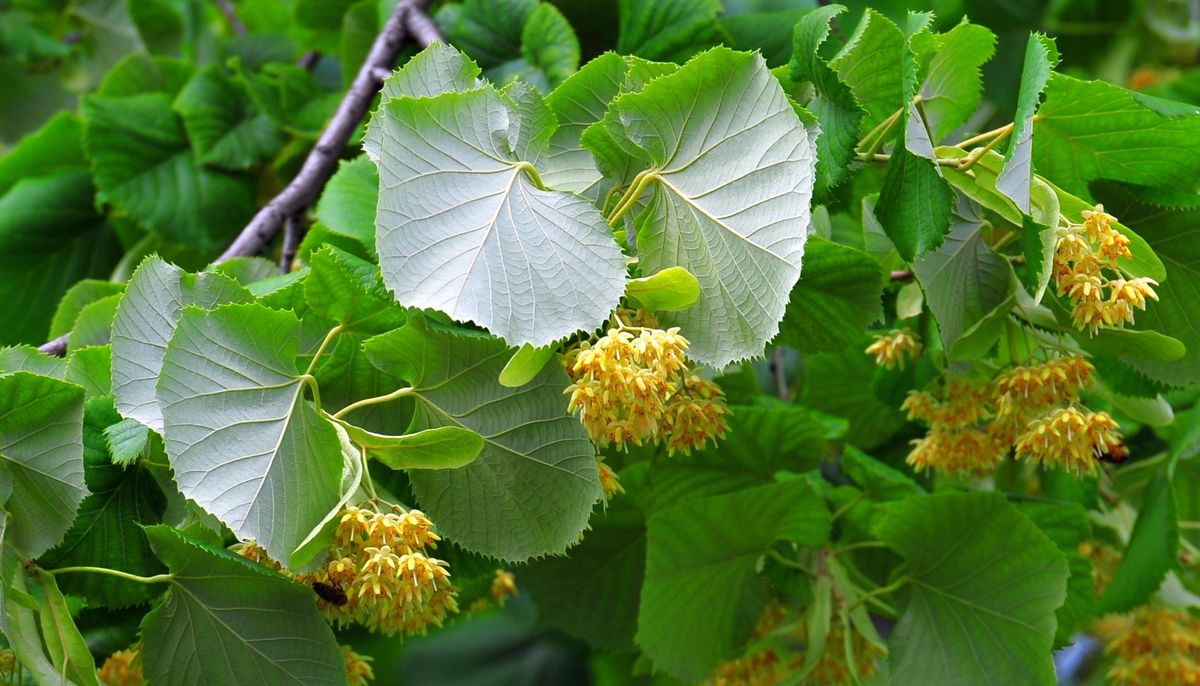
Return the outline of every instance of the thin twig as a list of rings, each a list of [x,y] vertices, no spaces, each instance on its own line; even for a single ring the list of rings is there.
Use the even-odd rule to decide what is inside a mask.
[[[291,215],[285,222],[283,245],[281,250],[280,269],[285,274],[291,272],[299,246],[306,232],[306,223],[299,215]]]
[[[311,50],[302,54],[300,58],[297,61],[297,66],[311,72],[316,66],[320,59],[321,53],[315,50]]]
[[[311,206],[336,168],[337,161],[368,110],[382,84],[378,69],[392,69],[402,47],[406,32],[423,46],[439,37],[436,27],[423,11],[424,2],[420,0],[400,0],[376,40],[334,116],[307,157],[299,173],[285,189],[260,210],[215,263],[220,264],[235,257],[257,255],[276,236],[287,218],[299,214]]]
[[[889,279],[892,281],[909,281],[913,279],[914,275],[912,271],[908,270],[895,270],[890,272]]]
[[[246,26],[238,16],[235,9],[229,0],[213,0],[226,19],[235,33],[239,35],[245,34],[246,30]]]
[[[770,369],[774,377],[777,396],[782,400],[789,400],[790,396],[784,365],[785,350],[781,347],[776,347],[772,353],[772,358],[770,364]]]
[[[68,332],[40,346],[38,350],[45,354],[61,357],[65,356],[70,335]]]

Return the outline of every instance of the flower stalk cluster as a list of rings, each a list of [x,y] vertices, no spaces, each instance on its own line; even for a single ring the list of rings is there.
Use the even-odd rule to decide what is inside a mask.
[[[689,344],[676,327],[665,330],[651,326],[626,326],[617,315],[615,327],[599,338],[581,343],[567,352],[564,361],[573,383],[564,392],[570,396],[567,411],[577,413],[592,439],[600,446],[613,446],[620,449],[649,442],[665,444],[669,453],[688,453],[725,436],[728,411],[722,392],[716,384],[701,377],[686,355]]]
[[[892,330],[885,334],[879,334],[875,336],[874,340],[865,350],[866,354],[874,355],[876,364],[891,369],[897,366],[903,370],[907,361],[914,361],[920,357],[922,350],[922,345],[918,336],[907,328]]]
[[[1079,355],[1057,357],[1041,363],[1013,368],[986,384],[953,376],[942,385],[939,393],[911,392],[901,406],[911,419],[921,420],[931,427],[924,438],[917,439],[906,461],[918,471],[933,468],[944,472],[974,475],[989,475],[1014,449],[1017,456],[1053,468],[1060,468],[1076,476],[1095,473],[1098,458],[1121,443],[1117,422],[1106,412],[1092,412],[1078,403],[1078,394],[1091,383],[1094,367]]]
[[[1116,686],[1171,686],[1200,683],[1200,621],[1183,611],[1150,604],[1138,608],[1128,615],[1107,617],[1098,624],[1098,632],[1106,641],[1106,650],[1114,659],[1107,675],[1110,683]]]
[[[1056,229],[1057,239],[1054,255],[1053,275],[1059,295],[1068,297],[1072,305],[1072,319],[1075,327],[1094,335],[1102,328],[1121,328],[1134,322],[1134,309],[1145,310],[1147,299],[1159,300],[1153,288],[1158,282],[1149,278],[1128,278],[1118,265],[1118,259],[1132,257],[1129,238],[1113,226],[1117,219],[1105,212],[1101,204],[1082,213],[1084,221],[1080,224],[1070,222]]]

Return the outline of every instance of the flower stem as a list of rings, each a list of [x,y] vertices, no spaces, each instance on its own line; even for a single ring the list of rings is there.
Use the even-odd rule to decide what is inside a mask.
[[[903,107],[897,110],[865,135],[855,147],[858,148],[870,141],[870,146],[866,149],[865,154],[869,155],[874,153],[883,143],[891,129],[899,119],[903,112]]]
[[[832,549],[832,553],[836,556],[854,550],[884,548],[889,547],[883,541],[862,541],[849,544]]]
[[[609,225],[613,226],[636,202],[645,188],[656,176],[655,172],[646,170],[639,173],[623,196],[611,215],[607,219]]]
[[[109,568],[88,566],[71,566],[45,571],[50,574],[55,575],[66,573],[95,573],[108,575],[134,582],[146,584],[170,582],[174,577],[173,573],[161,574],[149,577],[140,576]]]
[[[964,149],[969,146],[973,145],[997,136],[1005,137],[1010,134],[1014,127],[1014,123],[1010,123],[1001,127],[977,135],[971,138],[964,140],[954,146]]]
[[[986,146],[978,150],[973,150],[965,159],[964,163],[960,166],[960,170],[964,171],[968,169],[976,163],[989,151],[1002,142],[1010,135],[1014,125],[1010,124],[997,130],[998,133]]]
[[[404,397],[413,393],[415,391],[410,387],[404,387],[387,394],[363,399],[348,405],[332,415],[335,419],[339,419],[357,409],[368,406],[387,402]]]
[[[907,575],[900,578],[891,584],[873,590],[860,596],[848,609],[853,609],[864,602],[868,602],[877,597],[877,596],[889,594],[901,588],[912,581],[912,577]]]
[[[341,323],[333,327],[326,335],[318,347],[305,371],[305,375],[312,375],[318,362],[335,337],[345,329]]]

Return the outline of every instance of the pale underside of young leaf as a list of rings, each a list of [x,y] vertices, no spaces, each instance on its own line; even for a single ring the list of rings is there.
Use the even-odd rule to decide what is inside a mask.
[[[256,305],[228,305],[208,313],[193,307],[185,310],[164,359],[157,395],[163,409],[166,448],[181,492],[228,525],[239,538],[257,540],[273,559],[284,561],[338,501],[342,463],[340,446],[333,426],[304,396],[305,379],[294,372],[295,348],[300,325],[292,314]]]
[[[459,321],[473,321],[514,345],[543,345],[604,320],[616,305],[624,286],[625,269],[621,252],[595,206],[577,195],[540,188],[531,164],[518,158],[520,121],[515,111],[493,89],[487,88],[461,93],[447,93],[428,99],[393,98],[377,116],[380,147],[380,195],[377,219],[377,244],[384,282],[404,306],[441,310]]]
[[[679,326],[692,343],[689,356],[716,367],[761,354],[767,341],[775,335],[791,290],[798,278],[809,222],[816,159],[812,145],[789,100],[760,57],[718,48],[698,57],[677,72],[650,82],[642,92],[623,95],[614,102],[604,124],[611,133],[639,149],[649,171],[643,178],[653,189],[646,208],[637,216],[639,262],[645,274],[678,265],[693,273],[700,283],[702,293],[693,308],[661,317],[665,325]]]

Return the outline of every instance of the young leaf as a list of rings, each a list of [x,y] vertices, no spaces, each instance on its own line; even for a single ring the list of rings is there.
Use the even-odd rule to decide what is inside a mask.
[[[458,336],[428,328],[422,319],[413,319],[403,328],[370,340],[364,346],[372,362],[410,380],[416,406],[410,432],[448,426],[472,430],[484,437],[484,447],[477,460],[460,469],[415,471],[409,474],[418,502],[444,535],[471,551],[513,561],[561,551],[576,542],[600,493],[593,447],[578,420],[566,414],[562,390],[570,383],[562,367],[548,364],[534,380],[518,389],[505,388],[495,382],[508,357],[508,349],[502,342],[481,337]]]
[[[919,91],[925,115],[934,141],[940,141],[965,123],[979,106],[982,87],[981,66],[989,60],[995,52],[996,36],[989,29],[969,22],[965,19],[950,31],[938,36],[939,45],[930,62],[928,73]]]
[[[617,51],[622,54],[634,55],[651,60],[682,62],[707,47],[722,42],[723,33],[716,18],[722,7],[718,0],[683,0],[665,3],[654,0],[619,0],[620,16],[620,29]]]
[[[308,571],[314,560],[319,564],[336,539],[338,524],[344,509],[361,494],[360,488],[365,466],[361,450],[351,440],[349,435],[340,423],[334,422],[334,428],[337,434],[342,453],[343,469],[340,487],[341,495],[338,502],[312,529],[305,538],[289,557],[288,565],[291,569]]]
[[[883,316],[882,302],[884,275],[877,262],[866,254],[830,241],[814,237],[808,241],[805,261],[799,282],[794,287],[775,343],[795,348],[805,353],[843,353],[854,348],[862,339],[863,329]]]
[[[263,686],[267,684],[319,685],[345,683],[346,671],[342,651],[329,627],[316,608],[311,589],[224,550],[203,547],[164,525],[145,530],[153,549],[171,571],[170,589],[164,602],[146,615],[141,624],[143,665],[148,682],[168,686],[201,686],[218,683],[234,686]]]
[[[536,0],[467,0],[463,2],[447,3],[437,10],[434,19],[446,35],[447,43],[470,55],[485,69],[496,67],[520,54],[522,33],[524,26],[540,3]]]
[[[1175,498],[1170,479],[1165,475],[1161,474],[1154,477],[1146,488],[1136,523],[1116,574],[1097,604],[1098,614],[1127,612],[1147,601],[1158,589],[1167,573],[1178,566],[1177,552],[1180,537],[1175,507]]]
[[[85,306],[109,296],[121,294],[124,290],[124,284],[110,282],[93,279],[83,279],[76,283],[64,293],[55,311],[50,327],[48,338],[55,338],[71,332],[76,320]]]
[[[381,190],[377,220],[377,244],[384,281],[404,306],[441,310],[458,321],[473,321],[513,344],[543,345],[605,320],[623,291],[625,270],[622,254],[595,205],[573,194],[542,188],[532,162],[543,152],[553,128],[529,131],[530,123],[512,100],[487,87],[463,93],[450,92],[426,99],[392,98],[372,119],[371,128],[378,132]],[[550,113],[534,94],[525,91],[523,97],[533,97],[536,111]]]
[[[173,109],[179,114],[196,157],[200,162],[231,170],[247,170],[273,157],[284,144],[283,133],[270,119],[255,109],[243,87],[227,74],[223,65],[210,64],[197,71],[173,102]]]
[[[696,277],[682,267],[667,267],[650,276],[628,280],[626,287],[626,297],[638,307],[653,311],[677,311],[686,309],[692,306],[700,296],[700,285]]]
[[[368,456],[376,459],[393,469],[419,469],[438,470],[457,469],[467,466],[479,456],[485,444],[483,437],[473,431],[456,426],[442,426],[394,436],[377,434],[344,422],[341,424],[355,445],[359,446]]]
[[[905,146],[898,145],[891,159],[875,210],[875,215],[902,258],[911,263],[918,257],[941,246],[950,227],[951,215],[955,202],[954,194],[941,174],[934,160],[913,153]]]
[[[163,431],[162,416],[155,390],[167,344],[174,334],[181,311],[185,306],[196,305],[210,309],[224,303],[252,301],[251,296],[229,277],[214,273],[189,274],[153,255],[143,261],[131,278],[112,324],[112,376],[117,407],[123,416],[135,419],[159,433]]]
[[[479,66],[462,52],[444,43],[435,42],[414,56],[385,81],[381,94],[382,103],[394,98],[403,97],[419,98],[436,96],[449,92],[464,92],[482,87],[487,83],[480,78],[481,72]],[[377,146],[372,153],[371,134],[368,130],[366,149],[373,159],[377,161]]]
[[[546,102],[557,118],[559,125],[552,135],[545,152],[537,162],[544,183],[549,187],[577,193],[593,200],[599,200],[603,178],[594,156],[581,146],[581,138],[585,129],[603,118],[608,104],[620,91],[628,70],[626,61],[614,53],[605,53],[590,62],[555,88],[546,98]]]
[[[817,547],[826,542],[829,532],[828,512],[805,481],[793,480],[711,497],[693,500],[656,513],[648,520],[646,571],[638,618],[637,643],[654,662],[655,666],[678,678],[695,682],[709,675],[718,662],[729,657],[747,639],[768,598],[767,588],[756,574],[760,560],[777,542],[783,541],[800,546]]]
[[[310,272],[304,283],[305,299],[314,312],[338,323],[347,330],[369,333],[380,333],[402,326],[406,318],[403,308],[399,307],[383,285],[377,266],[331,246],[327,246],[310,255]]]
[[[1035,33],[1030,35],[1027,45],[1016,110],[1013,120],[1013,127],[1004,157],[1004,163],[996,183],[996,189],[1011,199],[1024,212],[1030,212],[1030,187],[1033,176],[1033,153],[1034,117],[1043,92],[1059,59],[1059,55],[1054,40],[1042,34]]]
[[[625,93],[612,102],[603,126],[632,153],[644,170],[629,194],[630,205],[648,191],[647,206],[636,216],[638,257],[643,271],[652,272],[674,266],[684,267],[699,280],[702,292],[697,303],[687,310],[662,316],[663,325],[680,327],[692,343],[689,356],[715,367],[762,354],[766,342],[777,333],[790,290],[798,278],[810,213],[816,153],[786,94],[758,56],[714,47],[674,73],[649,82],[640,93]],[[713,80],[729,85],[721,90],[708,87]]]
[[[60,542],[74,521],[76,511],[86,495],[82,442],[83,390],[73,384],[26,372],[16,372],[0,376],[0,484],[13,490],[4,507],[10,516],[5,533],[8,542],[28,556],[36,558]]]
[[[68,356],[65,380],[84,388],[86,397],[107,396],[112,394],[111,375],[111,354],[109,345],[104,345],[72,349]]]
[[[181,493],[227,524],[240,539],[255,539],[274,560],[285,560],[337,501],[343,459],[334,427],[303,395],[309,377],[297,375],[295,362],[300,323],[293,314],[256,305],[224,305],[210,312],[187,306],[164,356],[157,391],[162,412],[166,449]]]
[[[110,425],[103,430],[108,444],[108,448],[113,463],[124,467],[128,467],[136,462],[146,448],[149,440],[149,428],[134,419],[123,419],[118,422]]]
[[[99,686],[94,660],[72,616],[65,597],[59,589],[54,576],[41,569],[31,571],[33,593],[37,603],[39,624],[47,654],[63,682],[76,686]]]
[[[501,385],[511,388],[519,388],[535,378],[554,356],[556,352],[554,345],[535,348],[527,344],[520,347],[507,362],[501,371],[498,380]]]
[[[875,531],[879,538],[908,561],[907,606],[889,639],[889,664],[892,683],[900,686],[951,683],[987,683],[1054,684],[1051,649],[1055,628],[1055,612],[1065,597],[1069,569],[1052,541],[998,493],[974,492],[911,497],[889,509]]]
[[[358,241],[368,253],[375,254],[375,209],[378,202],[378,175],[375,167],[367,156],[359,156],[350,161],[341,162],[339,168],[326,185],[316,208],[316,218],[328,231]]]
[[[896,24],[878,11],[868,8],[847,43],[829,63],[830,67],[837,71],[839,79],[849,87],[857,101],[868,114],[861,127],[867,129],[881,122],[906,104],[904,80],[904,63],[909,49],[907,37]]]
[[[789,78],[795,82],[812,82],[816,95],[805,105],[821,123],[822,134],[817,138],[817,186],[819,194],[827,193],[844,180],[848,166],[854,157],[854,149],[858,139],[858,132],[864,113],[851,92],[821,55],[820,49],[830,33],[830,21],[846,9],[839,5],[829,5],[812,10],[802,17],[795,27],[792,56],[789,65]]]

